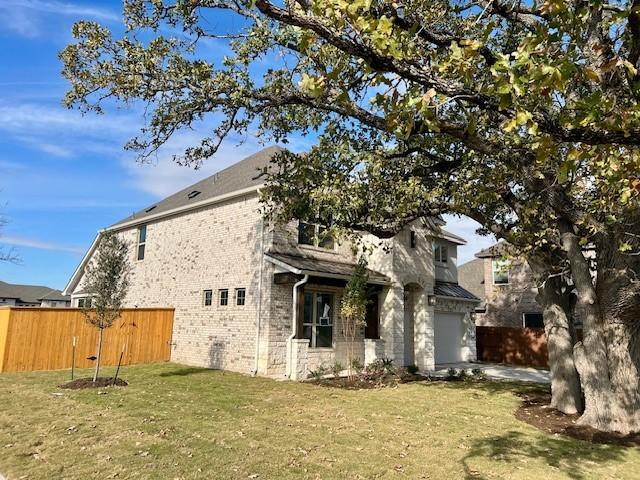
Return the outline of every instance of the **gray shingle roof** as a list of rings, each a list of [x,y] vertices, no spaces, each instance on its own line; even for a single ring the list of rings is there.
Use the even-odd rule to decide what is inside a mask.
[[[503,241],[499,241],[499,242],[487,248],[486,248],[475,254],[476,258],[487,258],[500,257],[510,253],[511,246],[507,242]]]
[[[142,220],[147,217],[194,204],[251,187],[262,185],[265,181],[263,170],[269,167],[270,162],[274,155],[284,150],[280,147],[272,146],[260,151],[164,199],[149,206],[114,224],[110,228],[114,228],[131,221]]]
[[[475,300],[479,302],[481,300],[459,285],[454,283],[438,281],[436,281],[434,287],[434,294],[437,296],[441,296],[464,299],[469,300]]]
[[[479,298],[484,298],[485,294],[484,275],[484,258],[477,258],[458,266],[458,281],[461,286],[469,291]]]
[[[70,297],[62,295],[62,292],[58,290],[43,286],[10,284],[2,281],[0,281],[0,298],[8,298],[15,299],[16,303],[31,304],[40,304],[42,299],[49,300],[70,301]]]
[[[308,274],[318,276],[329,275],[347,280],[351,277],[356,265],[352,263],[335,262],[326,260],[322,260],[314,258],[275,253],[266,253],[267,258],[272,258],[289,266]],[[369,276],[369,281],[373,283],[381,283],[385,284],[390,283],[390,279],[383,274],[372,270],[368,270]]]

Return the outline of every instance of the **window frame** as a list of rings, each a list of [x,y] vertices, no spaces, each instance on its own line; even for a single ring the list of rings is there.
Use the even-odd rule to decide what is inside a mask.
[[[320,235],[329,228],[319,223],[307,222],[302,220],[298,220],[297,231],[297,244],[304,247],[308,247],[320,249],[327,251],[336,251],[336,243],[334,238],[330,235],[321,239]],[[301,228],[303,225],[313,227],[313,239],[312,243],[307,243],[301,242]],[[326,246],[325,243],[328,237],[331,241],[331,246]]]
[[[306,301],[307,295],[312,295],[312,300],[311,323],[305,321],[305,314],[304,303],[302,308],[301,337],[309,340],[309,348],[318,349],[335,349],[335,310],[336,296],[334,292],[315,290],[308,290],[304,292],[304,300]],[[318,295],[328,295],[331,299],[331,304],[329,316],[328,318],[329,322],[327,325],[323,325],[318,322],[319,319],[317,307],[318,303],[317,301]],[[330,327],[331,337],[331,346],[317,346],[318,334],[318,327]],[[310,338],[304,336],[305,327],[311,327],[311,334]]]
[[[229,302],[229,290],[228,288],[218,289],[218,306],[225,307],[227,307]],[[223,294],[225,294],[224,296],[223,298]]]
[[[439,266],[448,266],[448,245],[438,242],[433,242],[433,253],[434,263]],[[442,260],[443,256],[443,248],[445,253],[444,260]],[[438,256],[437,251],[439,254]]]
[[[137,240],[136,257],[136,261],[142,261],[145,259],[146,249],[147,225],[139,225],[137,231]],[[141,233],[144,232],[144,235]],[[141,238],[144,237],[144,239]],[[142,251],[142,256],[141,254]]]
[[[235,291],[236,306],[245,306],[246,304],[246,288],[242,287],[240,288],[236,288]],[[240,293],[242,293],[242,303],[240,303],[240,297],[241,299]]]
[[[207,307],[211,307],[213,304],[213,290],[211,289],[207,289],[203,290],[203,306]]]
[[[412,249],[416,249],[417,247],[417,235],[415,231],[414,230],[410,230],[410,237],[409,242],[411,250]]]
[[[77,308],[92,308],[92,297],[81,297],[77,299]],[[89,304],[87,306],[86,303],[88,300]],[[82,306],[81,304],[82,301]]]
[[[506,285],[510,285],[510,268],[511,266],[509,260],[502,258],[491,258],[492,265],[491,263],[492,271],[492,284],[497,286]],[[506,282],[496,282],[496,266],[498,261],[502,261],[505,262],[506,270],[505,269],[506,278]]]
[[[523,312],[522,315],[522,324],[523,328],[534,329],[540,329],[540,328],[544,329],[544,320],[543,313],[541,312]],[[540,315],[541,318],[542,316],[542,327],[528,327],[526,323],[526,316],[528,315]]]

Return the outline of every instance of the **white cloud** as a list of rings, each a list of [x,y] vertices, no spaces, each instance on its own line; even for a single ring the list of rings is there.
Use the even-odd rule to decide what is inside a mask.
[[[196,170],[192,167],[178,166],[172,159],[172,155],[182,153],[186,147],[198,145],[202,136],[196,132],[184,132],[174,136],[158,154],[156,160],[146,163],[135,162],[130,156],[122,162],[131,178],[131,184],[136,188],[160,198],[170,195],[222,169],[239,161],[263,148],[258,139],[250,136],[242,144],[238,145],[239,141],[230,138],[225,141],[214,157],[205,161],[200,169]]]
[[[40,240],[14,236],[2,236],[0,239],[0,243],[2,244],[32,248],[44,250],[64,252],[78,254],[82,254],[85,252],[85,248],[81,247],[62,245],[45,241],[40,241]]]
[[[53,0],[1,0],[0,5],[0,24],[3,28],[25,37],[32,38],[40,35],[43,31],[43,25],[47,24],[42,17],[48,15],[67,16],[74,17],[78,20],[83,19],[93,19],[108,22],[114,22],[119,21],[120,17],[117,13],[111,10],[98,7],[81,5]]]
[[[444,219],[447,223],[445,229],[465,239],[468,243],[466,245],[458,247],[458,266],[475,258],[475,253],[496,243],[496,239],[493,235],[485,236],[477,235],[476,230],[482,226],[468,217],[461,217],[449,215],[445,215]]]

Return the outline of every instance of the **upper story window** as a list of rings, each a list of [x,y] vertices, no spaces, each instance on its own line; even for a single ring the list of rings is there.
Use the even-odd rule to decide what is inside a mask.
[[[228,289],[220,289],[219,292],[219,305],[222,306],[227,306],[228,304],[229,293]]]
[[[211,306],[212,304],[212,294],[213,294],[212,290],[204,290],[203,294],[204,300],[204,306]]]
[[[147,229],[146,225],[141,225],[143,226],[138,227],[138,239],[137,256],[137,260],[143,260],[145,256],[146,237]]]
[[[433,249],[434,255],[434,261],[438,264],[442,265],[446,265],[448,261],[448,246],[437,243],[434,243]]]
[[[510,263],[508,260],[500,258],[501,259],[492,259],[492,271],[493,281],[494,285],[504,285],[509,284],[509,271]]]
[[[298,244],[303,245],[308,245],[333,250],[335,244],[332,236],[327,233],[327,228],[318,224],[304,222],[300,221],[298,225]]]
[[[236,291],[236,305],[241,306],[245,305],[246,299],[246,289],[244,288],[237,288]]]

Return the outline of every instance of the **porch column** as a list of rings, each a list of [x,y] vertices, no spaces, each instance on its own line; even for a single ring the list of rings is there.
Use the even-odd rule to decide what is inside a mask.
[[[385,287],[380,294],[382,299],[380,313],[380,337],[384,342],[384,356],[393,360],[395,364],[399,366],[403,364],[404,358],[404,313],[403,286],[395,284],[389,287]]]
[[[462,361],[473,362],[477,360],[476,330],[476,326],[470,311],[466,311],[463,318],[463,333],[461,353]]]
[[[435,365],[434,358],[435,353],[434,346],[434,307],[428,305],[428,293],[424,289],[415,293],[414,316],[414,353],[415,363],[419,370],[423,372],[433,370]]]
[[[291,358],[290,375],[290,380],[303,380],[307,378],[308,374],[308,356],[309,340],[305,339],[294,338],[290,340],[290,346],[289,344]]]

